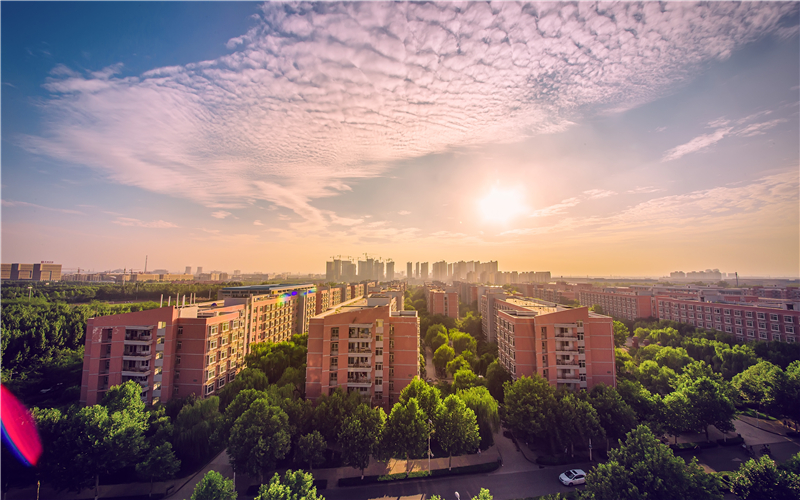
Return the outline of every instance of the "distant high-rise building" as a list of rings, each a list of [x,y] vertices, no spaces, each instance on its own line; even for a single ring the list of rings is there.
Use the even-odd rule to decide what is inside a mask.
[[[192,274],[192,266],[186,266],[185,269],[185,273],[183,274]]]
[[[352,261],[347,260],[342,262],[341,277],[342,281],[349,283],[357,280],[357,266]]]
[[[234,269],[233,274],[235,276],[240,276],[241,274],[241,270],[237,270],[239,269],[235,270]]]
[[[196,274],[199,275],[203,273],[203,268],[202,266],[198,266],[197,269]]]
[[[421,279],[426,280],[429,278],[428,267],[428,262],[425,262],[421,264],[420,272],[421,274]]]
[[[432,279],[438,281],[445,281],[447,278],[447,269],[448,267],[446,261],[441,261],[433,263],[432,268]]]
[[[386,263],[386,279],[390,281],[394,279],[395,275],[394,266],[394,261],[390,261]]]
[[[413,263],[411,262],[407,262],[407,267],[406,278],[410,280],[413,276]]]
[[[416,269],[415,276],[418,280],[420,277],[420,263],[418,262],[416,262]]]

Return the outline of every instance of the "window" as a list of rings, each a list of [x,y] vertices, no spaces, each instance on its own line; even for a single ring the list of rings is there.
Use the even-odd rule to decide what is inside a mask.
[[[742,324],[742,320],[737,318],[736,320],[735,318],[735,324],[739,326],[743,325]]]
[[[217,330],[217,325],[213,325],[209,327],[209,333],[210,335],[214,335],[217,333],[218,329]],[[213,391],[213,386],[212,389]]]
[[[732,333],[732,327],[726,325],[725,328],[725,332],[730,333]]]
[[[333,369],[338,368],[338,357],[334,357],[336,358],[331,358],[330,363],[330,368]]]
[[[389,356],[389,362],[392,363],[394,362],[394,353],[390,353]]]
[[[759,322],[758,325],[759,329],[766,329],[766,323],[764,322]]]
[[[781,341],[781,335],[779,334],[773,334],[772,336],[772,340],[775,341]]]
[[[583,346],[579,346],[578,349],[579,354],[584,354],[585,352],[585,348]]]
[[[158,375],[162,374],[163,368],[164,367],[156,367],[154,373],[154,375]]]
[[[705,307],[705,312],[709,313],[713,310],[712,309],[711,307]]]
[[[767,332],[765,331],[760,331],[759,334],[759,338],[762,339],[767,339]]]
[[[579,360],[579,367],[581,368],[585,368],[585,360]]]
[[[176,365],[180,365],[181,363],[181,358],[180,356],[176,356]]]
[[[383,349],[381,348],[376,348],[375,354],[377,355],[375,356],[383,355]]]
[[[163,351],[157,351],[156,354],[155,359],[163,359]]]
[[[378,378],[376,377],[375,381],[375,385],[378,386],[382,386],[383,381],[382,378]]]
[[[747,336],[752,338],[753,337],[755,336],[754,331],[752,330],[747,330]]]
[[[208,348],[209,350],[214,349],[217,347],[217,341],[216,339],[214,340],[209,340],[208,343]]]
[[[585,340],[584,339],[584,333],[582,332],[578,332],[577,336],[579,341]]]
[[[773,332],[777,332],[781,330],[779,330],[779,325],[777,324],[771,324],[771,329]]]
[[[792,326],[787,325],[784,327],[786,333],[795,333],[794,327]]]
[[[753,314],[752,311],[746,311],[745,316],[748,318],[753,318]]]
[[[334,383],[338,382],[338,372],[331,372],[329,376],[329,383]]]
[[[774,321],[777,322],[778,320],[778,315],[776,314],[770,314],[770,321]]]
[[[382,371],[383,369],[383,364],[381,363],[376,363],[375,366],[375,370],[378,371]]]
[[[724,315],[728,315],[728,317],[731,313],[731,310],[729,309],[724,309],[723,311]]]
[[[757,318],[760,319],[765,319],[766,317],[765,313],[761,312],[758,312],[757,314]]]
[[[747,320],[746,322],[746,326],[748,327],[752,327],[754,326],[754,322],[751,320]]]
[[[179,351],[182,347],[182,341],[178,341],[177,344],[177,348]]]
[[[217,388],[219,389],[223,388],[225,384],[225,380],[224,378],[220,378],[217,382]]]
[[[332,328],[331,329],[331,339],[338,339],[339,337],[339,329],[338,327],[334,327]]]
[[[331,353],[336,354],[334,353],[338,353],[338,342],[333,342],[330,344],[331,348]]]
[[[736,330],[736,334],[738,335],[742,335],[743,333],[743,329],[739,327],[737,327]]]
[[[739,316],[739,317],[741,316],[741,312],[743,311],[740,310],[735,310],[734,313],[735,316]]]
[[[205,391],[206,395],[213,393],[214,389],[214,385],[213,383],[206,386]]]
[[[229,322],[225,322],[221,324],[221,330],[222,332],[226,332],[229,331],[230,327],[230,323]]]
[[[546,339],[547,337],[547,327],[542,327],[541,330],[541,334],[543,339]]]

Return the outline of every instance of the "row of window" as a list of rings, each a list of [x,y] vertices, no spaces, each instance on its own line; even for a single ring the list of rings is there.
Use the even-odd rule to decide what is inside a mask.
[[[703,307],[698,305],[695,310],[702,313],[704,309],[706,313],[713,313],[716,315],[720,315],[741,317],[743,311],[746,318],[754,318],[754,311],[744,311],[737,309],[720,308],[707,306]],[[777,313],[756,312],[755,313],[757,319],[765,320],[768,313],[770,321],[778,322],[780,318],[784,323],[791,324],[795,322],[793,315],[783,315],[781,319]],[[677,304],[666,302],[659,302],[659,311],[669,309],[671,304],[673,310],[683,310],[694,311],[695,305]],[[711,318],[707,314],[707,319]]]

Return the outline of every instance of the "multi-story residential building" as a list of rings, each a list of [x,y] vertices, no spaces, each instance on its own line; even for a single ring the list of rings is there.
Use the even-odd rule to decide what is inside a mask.
[[[203,398],[212,395],[233,379],[241,368],[248,342],[246,338],[246,312],[244,304],[218,305],[209,303],[179,307],[175,306],[88,319],[87,326],[80,401],[88,406],[98,403],[110,387],[132,380],[142,386],[142,399],[149,404],[193,394]]]
[[[386,279],[390,281],[394,280],[395,278],[394,262],[390,260],[386,264]]]
[[[458,296],[458,292],[454,290],[428,289],[427,304],[428,312],[433,315],[442,315],[457,319],[458,317],[458,307],[459,301]]]
[[[397,311],[394,297],[374,293],[367,298],[354,298],[310,319],[306,379],[306,397],[314,402],[324,394],[330,394],[338,387],[349,392],[356,391],[370,399],[373,404],[389,409],[398,398],[401,391],[419,372],[419,320],[416,311]]]
[[[62,265],[42,261],[44,262],[33,264],[22,264],[18,263],[4,264],[0,267],[0,279],[7,280],[55,281],[60,281],[62,276]]]
[[[413,263],[411,262],[407,262],[406,279],[410,281],[413,277]]]
[[[246,331],[248,342],[279,342],[289,340],[295,334],[305,333],[308,328],[308,320],[316,314],[321,300],[326,307],[330,307],[331,289],[317,290],[313,284],[303,284],[299,285],[258,285],[222,288],[217,296],[227,304],[245,304],[247,322]],[[340,289],[336,289],[340,296]]]
[[[578,293],[581,306],[590,306],[598,305],[602,307],[602,312],[617,318],[632,320],[639,318],[648,318],[653,316],[652,303],[652,292],[636,290],[626,287],[611,287],[607,288],[593,288],[589,290],[582,290]]]
[[[658,318],[686,323],[696,327],[711,329],[735,335],[738,341],[768,340],[795,343],[800,335],[800,302],[774,300],[755,303],[692,300],[661,296],[656,296],[654,300]]]
[[[429,274],[428,269],[429,267],[428,262],[422,262],[420,266],[420,274],[419,278],[424,281],[428,279],[429,279]]]
[[[487,341],[492,343],[496,338],[496,323],[497,301],[503,300],[511,297],[511,295],[504,292],[500,286],[496,288],[486,289],[479,299],[479,309],[481,314],[482,326],[482,331]]]
[[[565,308],[552,303],[514,299],[498,301],[497,321],[499,362],[516,378],[538,374],[547,380],[553,386],[574,389],[589,389],[601,383],[611,386],[616,384],[615,356],[613,334],[613,320],[609,317],[592,313],[586,307],[576,308]]]

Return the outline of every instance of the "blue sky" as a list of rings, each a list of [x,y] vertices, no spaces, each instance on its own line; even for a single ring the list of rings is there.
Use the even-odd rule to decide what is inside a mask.
[[[3,3],[2,13],[2,262],[54,260],[69,268],[141,268],[147,254],[151,267],[181,270],[187,265],[225,270],[322,272],[330,255],[374,255],[399,261],[499,260],[501,270],[549,270],[558,275],[654,275],[710,268],[747,275],[800,275],[800,187],[798,3],[627,4],[179,3]]]

